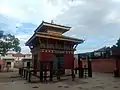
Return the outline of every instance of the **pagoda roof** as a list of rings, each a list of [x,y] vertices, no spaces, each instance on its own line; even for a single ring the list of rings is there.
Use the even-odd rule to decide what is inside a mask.
[[[51,28],[55,30],[63,33],[69,30],[70,30],[71,27],[60,25],[52,23],[47,23],[49,22],[42,21],[42,22],[37,28],[35,31],[36,32],[44,32],[45,30],[45,28],[50,28],[51,30]]]
[[[32,41],[36,38],[46,38],[59,40],[68,41],[76,43],[80,43],[79,44],[84,42],[84,40],[80,39],[78,39],[66,36],[62,35],[52,35],[48,33],[41,32],[37,32],[26,42],[26,46],[29,46]]]

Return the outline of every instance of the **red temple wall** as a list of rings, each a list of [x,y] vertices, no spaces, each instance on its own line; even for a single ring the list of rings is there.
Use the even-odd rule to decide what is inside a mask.
[[[51,61],[54,60],[54,54],[49,52],[40,52],[38,53],[38,61],[37,61],[37,67],[39,71],[39,68],[40,68],[40,61]],[[73,54],[64,54],[64,67],[65,69],[72,69],[74,67],[74,55]],[[33,58],[32,58],[32,67],[34,67],[34,56],[35,54],[33,54]],[[37,54],[37,53],[36,53]]]
[[[71,69],[74,65],[74,55],[72,54],[64,54],[64,68],[67,69]],[[50,61],[54,60],[54,54],[49,52],[41,52],[39,57],[41,58],[38,60],[43,61]]]
[[[39,55],[39,64],[41,60],[42,61],[45,61],[50,62],[48,61],[53,61],[54,55],[53,53],[47,52],[40,52]],[[47,69],[49,69],[49,63],[46,64]],[[41,65],[37,66],[40,67],[40,66]]]
[[[43,61],[52,61],[54,56],[55,55],[49,52],[41,52],[39,53],[39,57],[40,59],[38,60]]]
[[[74,55],[72,54],[65,54],[64,57],[64,65],[65,69],[70,69],[74,67]]]

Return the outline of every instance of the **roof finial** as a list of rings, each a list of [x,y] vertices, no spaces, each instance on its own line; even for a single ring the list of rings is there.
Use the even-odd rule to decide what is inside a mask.
[[[51,20],[51,24],[55,23],[53,22],[55,21]]]

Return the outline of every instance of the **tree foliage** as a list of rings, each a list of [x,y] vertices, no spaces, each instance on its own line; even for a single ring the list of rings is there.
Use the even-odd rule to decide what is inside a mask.
[[[119,49],[120,47],[120,38],[118,39],[116,44]]]
[[[20,42],[18,38],[17,39],[14,35],[8,34],[2,34],[4,35],[0,35],[1,36],[0,39],[0,53],[3,57],[8,51],[12,50],[13,51],[20,52],[21,51],[21,47],[19,46]]]
[[[114,45],[111,47],[112,49],[117,48],[117,47],[118,46]]]

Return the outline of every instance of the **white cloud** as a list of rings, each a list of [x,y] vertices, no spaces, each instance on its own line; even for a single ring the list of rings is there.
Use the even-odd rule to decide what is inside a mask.
[[[25,54],[27,53],[31,53],[29,47],[23,46],[21,48],[21,52]]]
[[[33,33],[34,27],[31,28],[30,25],[26,27],[23,26],[22,22],[28,22],[39,25],[40,24],[42,20],[49,21],[53,19],[57,25],[58,24],[67,25],[72,27],[72,29],[68,32],[64,34],[70,36],[71,36],[79,38],[82,38],[86,40],[86,42],[78,46],[78,51],[76,52],[84,52],[94,50],[106,45],[110,45],[115,44],[116,41],[120,35],[119,36],[120,30],[120,1],[119,3],[120,0],[74,0],[73,2],[69,0],[23,0],[0,0],[1,1],[0,6],[0,13],[13,18],[10,20],[5,20],[6,22],[4,26],[5,26],[7,22],[8,28],[9,29],[13,28],[12,29],[11,31],[15,33],[17,37],[21,40],[22,46],[26,39],[28,39]],[[0,23],[2,23],[3,19],[1,17],[0,19]],[[17,29],[19,28],[16,29],[16,26],[21,28]],[[26,50],[24,45],[24,50]],[[11,23],[9,22],[12,21]]]
[[[83,0],[73,0],[75,1],[70,1],[68,2],[70,6],[72,6],[83,5],[87,3]]]
[[[68,7],[70,8],[61,15],[57,16],[56,21],[57,23],[62,24],[68,25],[73,27],[70,31],[65,34],[68,35],[75,35],[75,37],[77,37],[82,38],[86,40],[86,42],[78,46],[78,50],[77,52],[91,51],[95,49],[97,49],[103,46],[108,46],[112,45],[116,43],[116,41],[120,35],[119,36],[120,30],[120,25],[119,27],[120,21],[120,3],[113,2],[112,0],[83,0],[84,3],[79,4],[74,6],[75,7]],[[110,40],[113,39],[115,40]],[[93,41],[95,42],[92,42]]]
[[[17,38],[21,40],[21,42],[25,42],[31,37],[30,33],[29,35],[23,34],[21,35],[16,35]]]
[[[26,53],[30,53],[30,50],[28,46],[25,46],[26,41],[33,35],[31,34],[27,35],[29,34],[20,34],[15,36],[20,40],[21,52]]]
[[[64,6],[63,3],[59,5],[55,6],[53,6],[53,4],[48,2],[48,0],[35,0],[37,1],[31,0],[32,1],[26,0],[2,0],[0,4],[0,13],[13,17],[21,21],[27,22],[30,21],[28,22],[38,23],[36,24],[40,23],[41,20],[46,20],[48,21],[54,18],[60,13],[61,13],[61,11],[64,7]],[[59,6],[62,5],[63,7]]]
[[[120,0],[111,0],[118,3],[120,2]]]
[[[117,11],[119,10],[114,10],[109,13],[107,14],[109,15],[106,15],[105,19],[104,19],[106,23],[120,23],[120,12]]]

